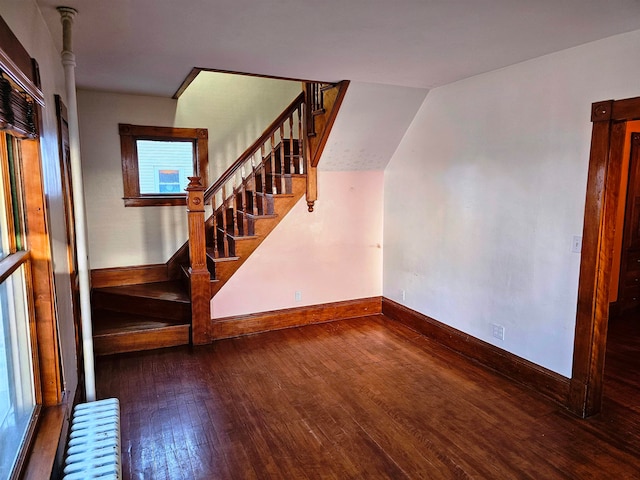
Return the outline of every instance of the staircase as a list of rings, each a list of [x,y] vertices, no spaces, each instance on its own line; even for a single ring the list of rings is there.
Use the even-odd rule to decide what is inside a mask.
[[[99,284],[92,291],[94,353],[102,355],[197,343],[209,343],[210,313],[209,302],[299,200],[305,195],[310,212],[317,197],[316,178],[317,163],[349,82],[336,84],[304,84],[304,91],[227,170],[214,184],[207,188],[199,184],[199,178],[192,178],[188,190],[189,239],[166,264],[144,267],[133,267],[114,281]],[[212,214],[205,221],[204,204],[211,205]]]

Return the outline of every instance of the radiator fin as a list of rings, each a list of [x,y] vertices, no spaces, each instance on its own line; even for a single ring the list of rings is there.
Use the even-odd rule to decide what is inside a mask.
[[[74,409],[66,457],[63,480],[118,480],[122,479],[120,452],[120,422],[119,401],[114,398],[76,405]]]

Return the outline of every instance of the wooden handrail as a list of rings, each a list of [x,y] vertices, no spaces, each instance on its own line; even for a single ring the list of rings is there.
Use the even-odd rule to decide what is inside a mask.
[[[209,203],[215,192],[223,186],[243,165],[247,160],[259,150],[261,146],[267,142],[275,132],[279,129],[281,124],[296,111],[305,100],[303,91],[267,128],[259,138],[241,154],[239,158],[205,191],[204,196],[205,203]]]
[[[322,95],[323,107],[326,111],[327,115],[323,120],[319,130],[317,132],[315,124],[311,129],[316,135],[310,139],[309,155],[311,160],[311,167],[317,167],[323,150],[335,121],[350,82],[345,80],[333,85],[334,90],[332,96],[327,93]]]

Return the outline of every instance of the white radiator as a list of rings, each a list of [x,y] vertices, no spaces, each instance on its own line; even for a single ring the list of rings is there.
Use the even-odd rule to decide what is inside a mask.
[[[76,405],[74,409],[65,463],[63,480],[118,480],[122,479],[120,453],[120,420],[119,401],[114,398]]]

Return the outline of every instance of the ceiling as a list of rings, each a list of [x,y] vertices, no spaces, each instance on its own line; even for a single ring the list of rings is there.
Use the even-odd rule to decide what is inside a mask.
[[[328,81],[348,80],[420,88],[431,88],[563,49],[640,28],[640,0],[272,0],[268,1],[234,0],[36,0],[60,49],[62,33],[56,6],[71,6],[79,11],[74,27],[74,48],[77,58],[77,83],[80,88],[165,96],[172,96],[193,67],[200,67],[294,78]]]

